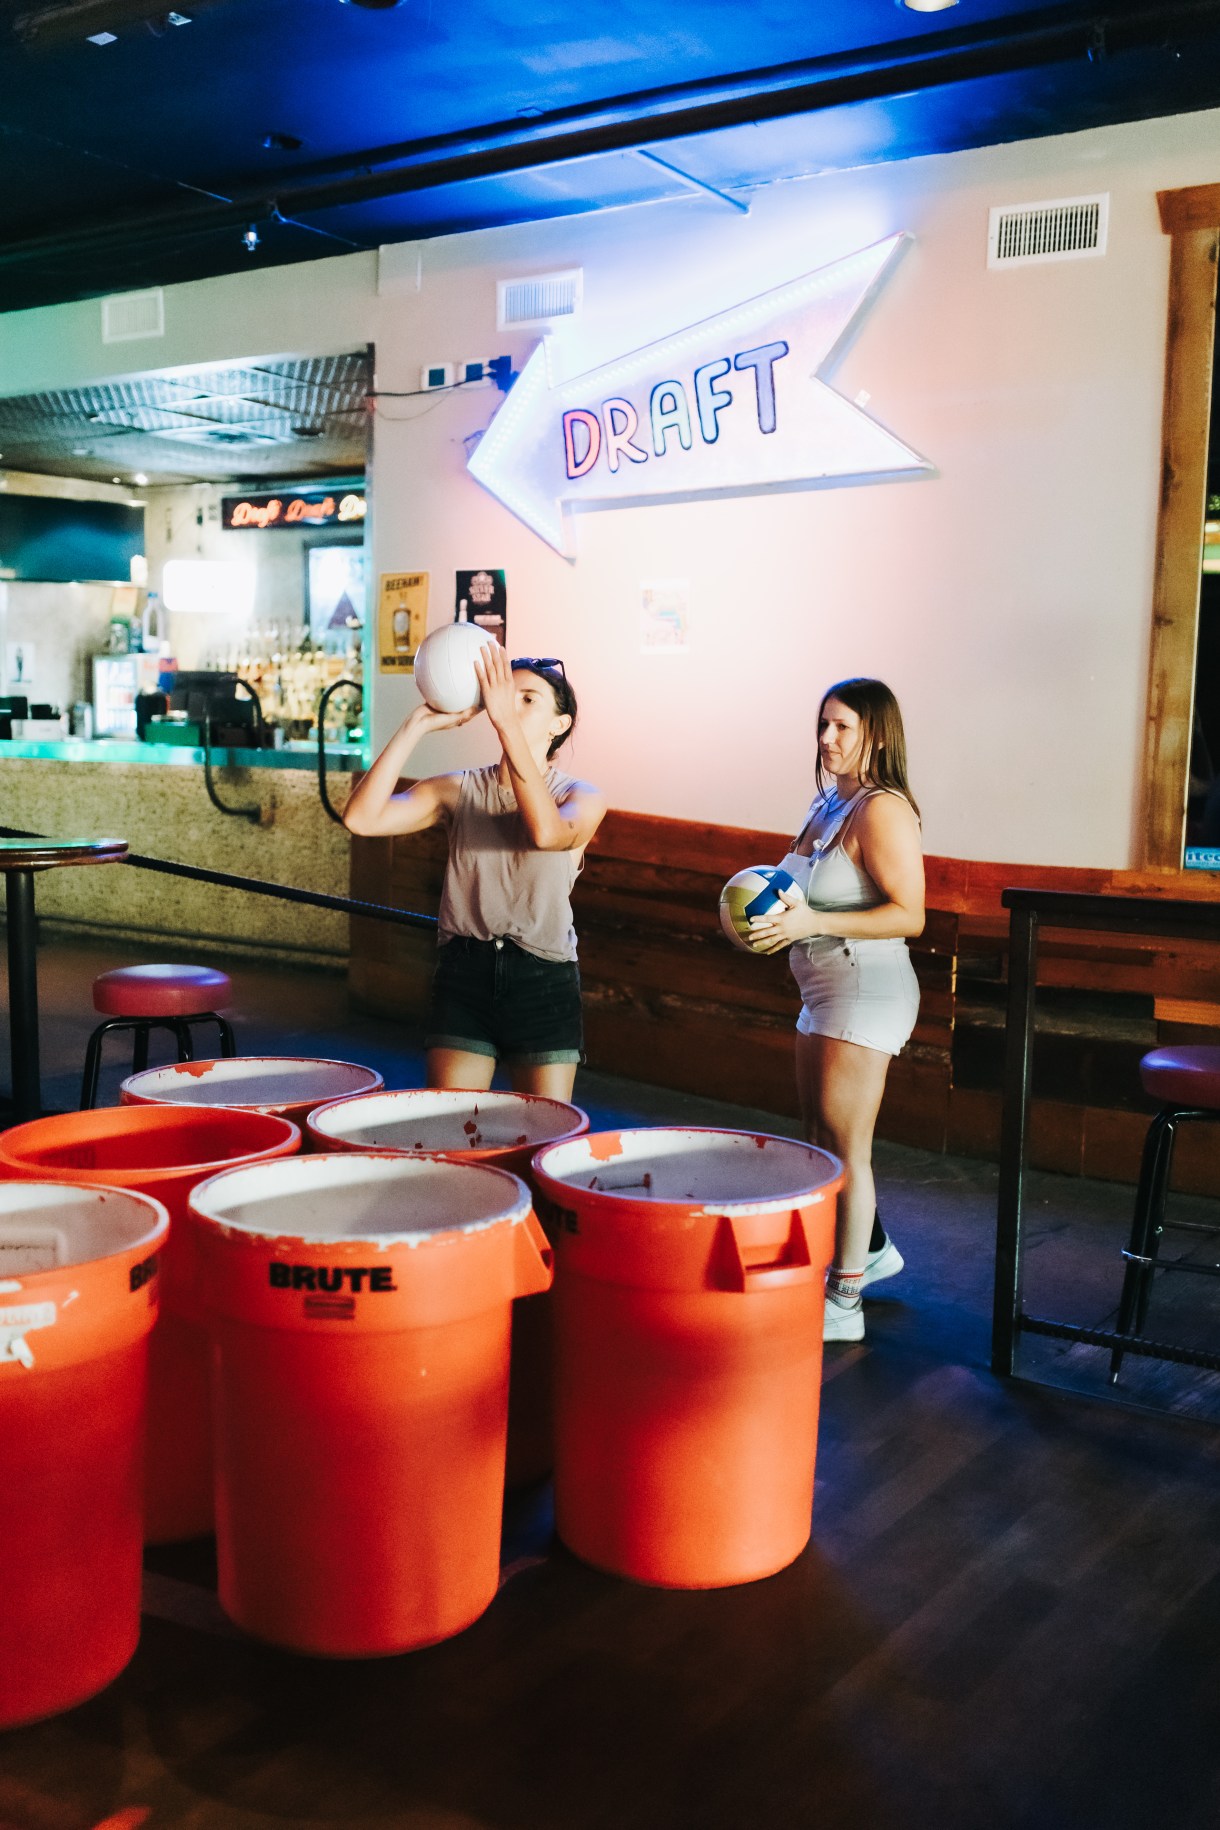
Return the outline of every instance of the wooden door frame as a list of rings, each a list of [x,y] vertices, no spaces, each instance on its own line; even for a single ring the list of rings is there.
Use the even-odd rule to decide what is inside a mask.
[[[1143,867],[1180,870],[1183,863],[1206,503],[1206,478],[1220,242],[1220,187],[1219,183],[1157,193],[1162,230],[1171,240],[1160,503],[1157,534],[1144,765],[1145,807]]]

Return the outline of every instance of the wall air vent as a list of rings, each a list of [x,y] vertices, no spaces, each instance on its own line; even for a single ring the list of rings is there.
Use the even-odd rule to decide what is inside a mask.
[[[102,298],[102,340],[105,344],[163,337],[165,333],[163,289],[158,288]]]
[[[1109,194],[1101,194],[1054,201],[994,207],[989,213],[988,266],[994,268],[1104,256],[1107,239]]]
[[[497,282],[497,330],[534,327],[545,328],[556,322],[574,317],[579,312],[583,294],[583,269],[576,269]]]

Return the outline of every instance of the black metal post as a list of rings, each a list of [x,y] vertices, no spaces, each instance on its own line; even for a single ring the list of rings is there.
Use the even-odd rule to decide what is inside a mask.
[[[12,1092],[14,1117],[18,1123],[41,1117],[41,1093],[38,1014],[34,872],[26,868],[6,871],[6,897]]]
[[[1013,1374],[1021,1303],[1021,1227],[1025,1151],[1032,1068],[1038,927],[1038,911],[1028,907],[1012,907],[1010,914],[1008,965],[1008,1000],[997,1214],[991,1370],[1001,1377]]]

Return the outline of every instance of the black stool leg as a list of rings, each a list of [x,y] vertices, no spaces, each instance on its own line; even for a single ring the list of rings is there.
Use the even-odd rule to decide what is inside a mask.
[[[237,1052],[233,1031],[227,1020],[215,1012],[203,1012],[181,1019],[177,1026],[179,1032],[190,1032],[196,1024],[215,1024],[219,1032],[220,1058],[234,1058]],[[190,1059],[194,1058],[189,1047],[187,1053],[179,1057],[183,1059]]]
[[[1127,1260],[1117,1319],[1117,1332],[1124,1334],[1142,1331],[1161,1232],[1171,1164],[1177,1107],[1165,1106],[1154,1116],[1145,1139],[1131,1232],[1125,1256]],[[1120,1347],[1111,1353],[1110,1380],[1116,1382],[1124,1355]]]
[[[133,1071],[138,1071],[141,1066],[147,1066],[148,1032],[153,1025],[139,1019],[112,1018],[105,1021],[92,1032],[87,1048],[82,1084],[80,1110],[91,1109],[95,1106],[102,1058],[102,1049],[106,1037],[113,1032],[133,1032]],[[141,1062],[141,1047],[144,1056]]]
[[[1144,1264],[1138,1267],[1137,1294],[1134,1327],[1136,1333],[1143,1333],[1160,1243],[1162,1238],[1177,1122],[1184,1115],[1179,1108],[1165,1113],[1161,1147],[1157,1156],[1150,1208],[1146,1242],[1143,1247]]]
[[[191,1019],[176,1019],[170,1026],[177,1039],[178,1061],[190,1061],[194,1059],[193,1041],[191,1034]]]
[[[100,1071],[102,1042],[110,1024],[103,1023],[92,1031],[87,1047],[82,1082],[80,1110],[92,1109],[95,1105]]]

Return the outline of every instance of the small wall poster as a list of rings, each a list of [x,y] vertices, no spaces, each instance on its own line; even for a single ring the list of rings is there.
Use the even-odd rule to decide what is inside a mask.
[[[384,574],[380,576],[378,622],[379,671],[383,673],[413,673],[415,653],[426,634],[429,579],[427,571],[406,574]]]
[[[456,572],[455,620],[468,620],[485,629],[504,645],[506,638],[506,616],[507,606],[506,573],[503,569],[481,568],[471,571]]]
[[[689,582],[682,580],[645,581],[641,585],[641,653],[675,652],[687,649],[689,622]]]
[[[349,631],[358,628],[363,620],[364,592],[364,545],[353,544],[311,545],[306,550],[307,565],[306,588],[309,633],[314,643],[320,646],[333,639],[346,646]]]

